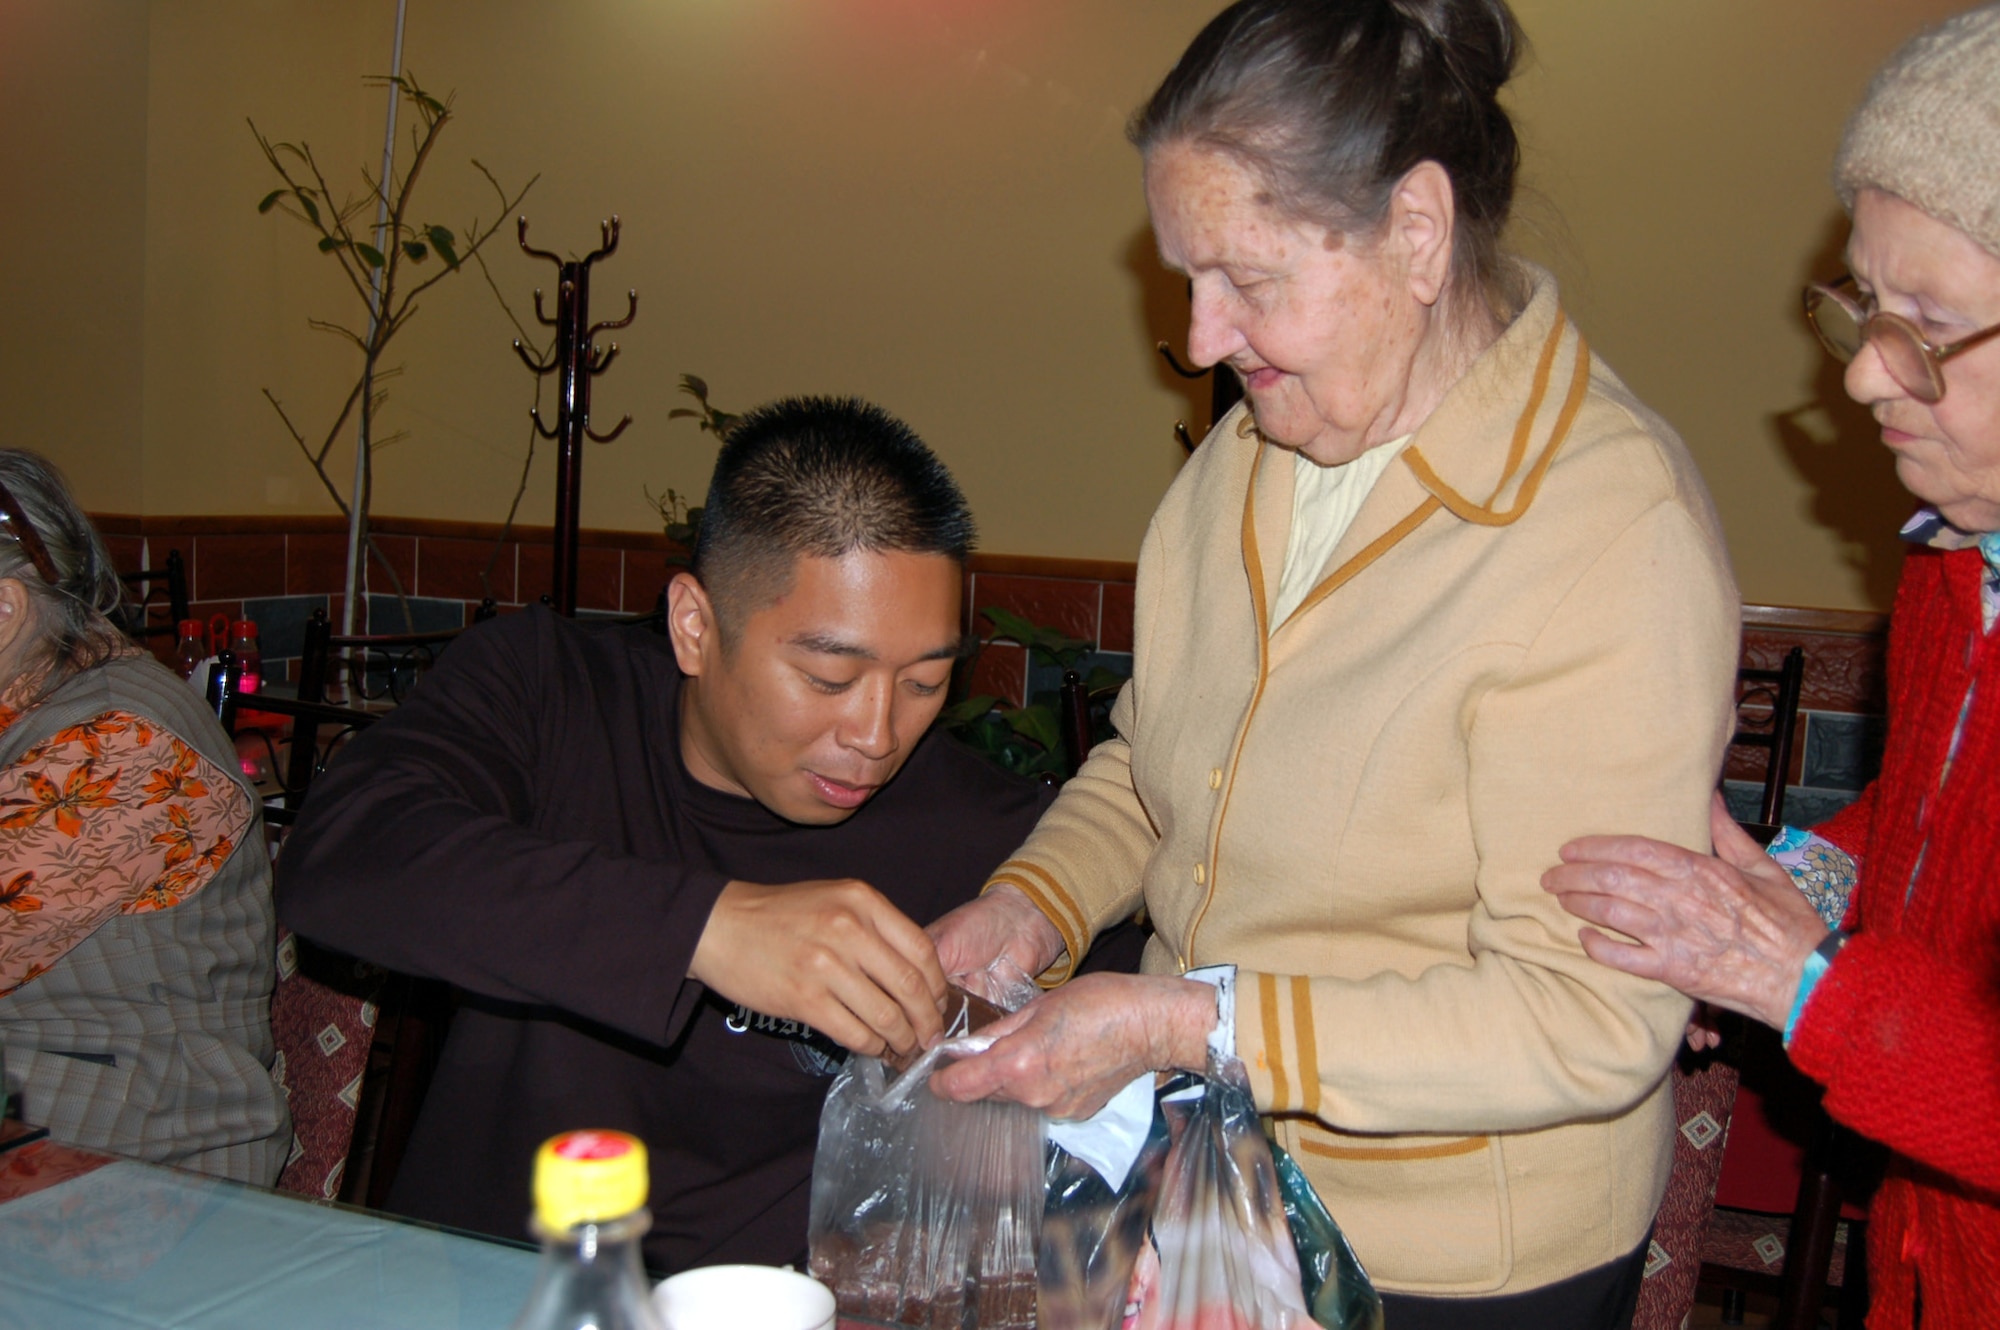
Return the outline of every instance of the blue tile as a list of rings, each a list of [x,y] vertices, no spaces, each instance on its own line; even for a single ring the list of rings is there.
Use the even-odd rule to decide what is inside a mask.
[[[244,601],[245,616],[258,624],[261,651],[266,661],[295,659],[302,654],[302,640],[305,627],[314,610],[326,611],[329,607],[329,597],[325,595],[297,595]]]
[[[461,600],[418,597],[408,597],[409,614],[406,621],[402,603],[393,594],[369,594],[368,599],[368,632],[373,635],[440,632],[462,627],[465,623],[465,604]]]
[[[1781,820],[1786,824],[1799,827],[1813,826],[1834,815],[1854,800],[1857,792],[1841,789],[1788,786]],[[1723,793],[1730,815],[1740,821],[1759,821],[1762,786],[1759,782],[1724,781]]]
[[[1860,791],[1873,779],[1880,767],[1885,729],[1882,717],[1811,711],[1808,716],[1801,782],[1804,786]]]

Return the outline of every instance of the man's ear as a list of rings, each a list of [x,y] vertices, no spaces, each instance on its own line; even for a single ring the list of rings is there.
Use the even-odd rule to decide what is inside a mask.
[[[1390,221],[1392,235],[1403,249],[1412,295],[1426,306],[1437,304],[1451,275],[1455,234],[1455,198],[1449,174],[1436,161],[1426,160],[1411,168],[1397,185],[1392,195]]]
[[[708,671],[719,657],[721,646],[719,623],[707,591],[692,573],[682,571],[672,578],[667,588],[666,629],[682,673],[690,677],[698,677]]]

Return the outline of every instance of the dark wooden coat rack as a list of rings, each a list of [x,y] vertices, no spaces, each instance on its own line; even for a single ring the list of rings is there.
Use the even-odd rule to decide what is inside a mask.
[[[600,224],[601,246],[580,260],[565,261],[559,255],[532,247],[527,243],[528,218],[518,218],[517,235],[523,252],[554,263],[558,267],[557,309],[553,319],[544,312],[541,289],[535,289],[535,313],[540,322],[557,330],[551,359],[546,364],[536,361],[518,338],[512,346],[535,375],[558,374],[557,411],[554,427],[544,422],[537,407],[530,410],[540,435],[558,442],[558,460],[551,602],[558,613],[573,618],[576,611],[581,456],[584,439],[606,444],[619,436],[632,421],[628,414],[606,434],[590,431],[590,380],[605,371],[619,352],[615,342],[600,350],[593,342],[599,333],[628,326],[636,315],[636,291],[628,291],[628,314],[620,321],[588,322],[590,266],[616,251],[621,223],[616,215]]]

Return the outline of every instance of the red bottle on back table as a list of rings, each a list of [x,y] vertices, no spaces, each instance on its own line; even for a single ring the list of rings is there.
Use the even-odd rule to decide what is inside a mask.
[[[261,653],[259,647],[257,623],[244,618],[235,622],[232,635],[231,650],[239,662],[239,693],[247,694],[259,691],[261,684]]]

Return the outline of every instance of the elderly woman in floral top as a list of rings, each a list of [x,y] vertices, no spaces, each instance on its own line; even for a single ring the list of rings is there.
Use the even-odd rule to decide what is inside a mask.
[[[123,591],[102,543],[50,464],[32,453],[0,448],[0,1043],[8,1085],[23,1117],[70,1143],[257,1183],[273,1182],[292,1142],[284,1100],[273,1079],[269,1002],[274,973],[270,872],[257,800],[239,773],[231,743],[191,688],[127,642],[111,619]]]

